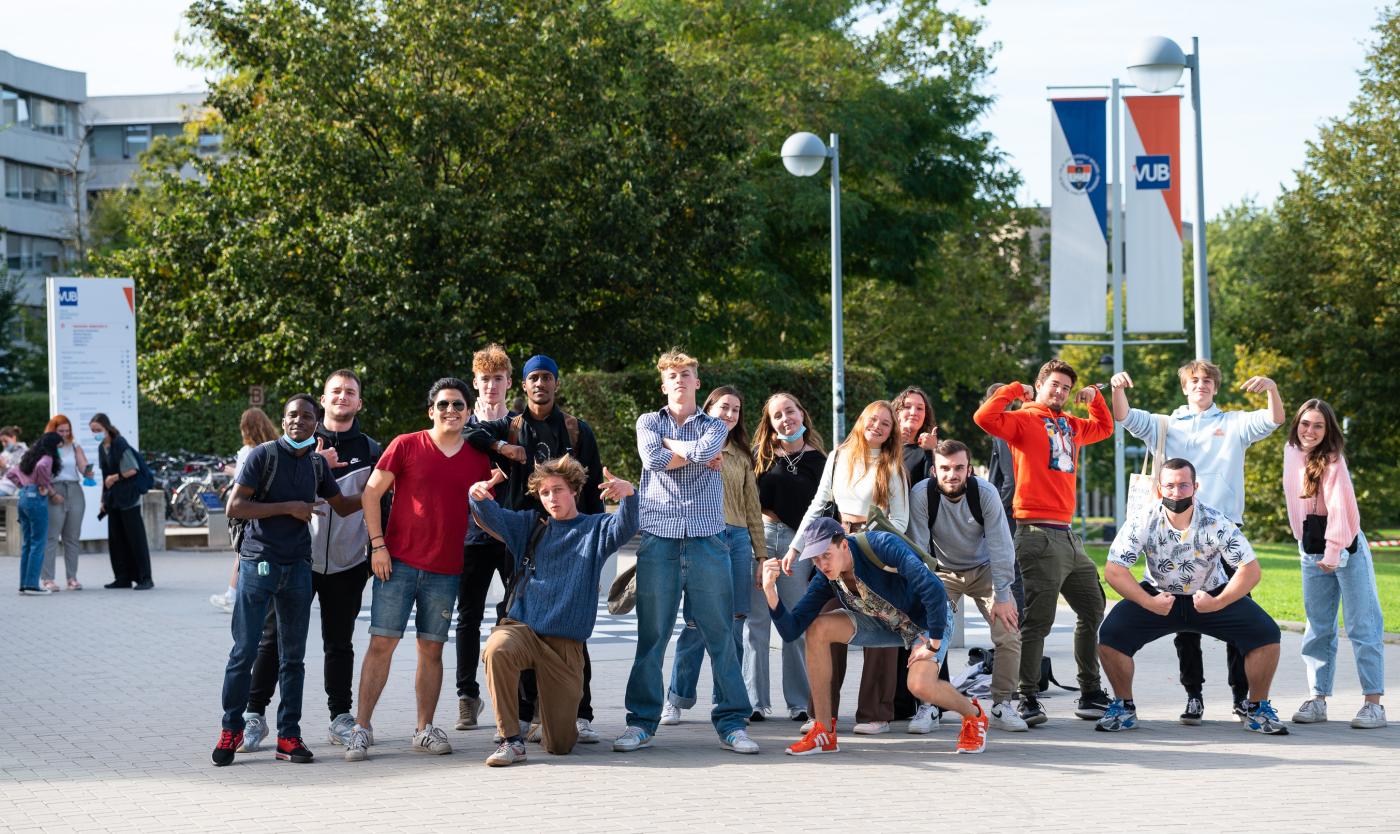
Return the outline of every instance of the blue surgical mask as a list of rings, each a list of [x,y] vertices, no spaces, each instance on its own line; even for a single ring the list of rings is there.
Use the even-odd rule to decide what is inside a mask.
[[[793,442],[801,438],[806,432],[807,428],[804,423],[797,431],[790,435],[777,434],[779,439],[784,442]]]
[[[105,432],[95,432],[93,435],[97,442],[102,442],[105,437]]]
[[[316,443],[316,437],[313,432],[305,441],[298,441],[294,440],[288,435],[284,434],[283,439],[288,445],[297,450],[308,448]]]

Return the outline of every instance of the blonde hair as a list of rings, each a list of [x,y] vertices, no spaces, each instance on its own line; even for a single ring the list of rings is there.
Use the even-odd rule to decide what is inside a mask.
[[[879,409],[889,411],[891,425],[890,433],[880,447],[872,502],[888,513],[889,508],[891,472],[895,472],[907,490],[907,476],[902,459],[902,441],[894,421],[894,409],[888,401],[880,400],[868,404],[863,410],[846,439],[837,449],[849,452],[845,463],[847,480],[852,483],[864,474],[870,449],[864,435],[865,427]]]
[[[474,373],[481,374],[504,373],[508,375],[512,372],[512,364],[507,353],[502,346],[496,343],[491,343],[487,347],[475,352],[473,356],[472,367]]]
[[[253,407],[244,411],[240,418],[240,434],[245,445],[256,446],[265,442],[277,439],[277,427],[261,408]]]
[[[527,480],[527,489],[530,494],[536,495],[540,484],[550,477],[558,477],[564,480],[572,493],[580,493],[586,482],[587,474],[585,468],[572,455],[566,455],[537,464]]]
[[[1220,368],[1212,362],[1201,359],[1195,359],[1181,366],[1178,371],[1180,385],[1185,386],[1191,375],[1201,372],[1213,380],[1216,389],[1219,389],[1222,379],[1222,373]]]
[[[764,403],[754,442],[754,454],[755,476],[761,475],[772,466],[776,456],[776,447],[780,442],[772,425],[769,409],[777,399],[789,399],[803,416],[803,424],[806,428],[803,441],[821,453],[825,454],[823,441],[807,410],[796,396],[786,392],[778,392],[771,395]]]
[[[657,371],[662,374],[669,370],[690,368],[698,373],[698,360],[678,349],[673,349],[661,355],[657,363]]]

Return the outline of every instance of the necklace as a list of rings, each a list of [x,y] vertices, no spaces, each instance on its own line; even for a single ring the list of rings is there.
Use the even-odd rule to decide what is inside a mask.
[[[789,474],[793,475],[797,474],[799,464],[808,449],[804,447],[794,459],[785,452],[780,453],[783,463]]]

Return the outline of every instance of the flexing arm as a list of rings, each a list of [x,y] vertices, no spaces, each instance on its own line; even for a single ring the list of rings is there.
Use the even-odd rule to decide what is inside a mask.
[[[1011,382],[1003,386],[980,406],[974,414],[974,422],[987,433],[1013,443],[1017,440],[1020,430],[1020,421],[1017,415],[1005,411],[1008,406],[1018,400],[1033,400],[1034,394],[1030,387],[1018,382]]]

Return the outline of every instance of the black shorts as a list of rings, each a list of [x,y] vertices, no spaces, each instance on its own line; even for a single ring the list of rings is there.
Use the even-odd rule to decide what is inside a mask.
[[[1121,600],[1114,605],[1101,624],[1098,642],[1131,656],[1148,643],[1170,634],[1190,632],[1208,635],[1235,644],[1242,656],[1262,646],[1280,643],[1280,630],[1276,622],[1251,598],[1243,597],[1220,610],[1204,614],[1196,611],[1190,596],[1177,595],[1171,611],[1165,616],[1156,614],[1130,601]],[[1148,584],[1142,583],[1144,590],[1155,596],[1158,592]],[[1210,593],[1217,596],[1223,587]]]

